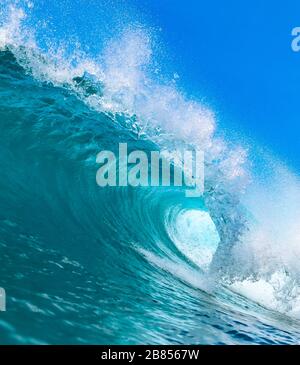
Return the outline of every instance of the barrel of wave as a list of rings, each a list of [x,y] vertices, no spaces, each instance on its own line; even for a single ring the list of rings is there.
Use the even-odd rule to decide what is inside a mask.
[[[207,211],[195,209],[183,209],[173,218],[174,220],[168,229],[170,237],[179,251],[185,255],[188,259],[199,267],[204,271],[208,271],[214,255],[218,247],[220,240],[216,227]]]

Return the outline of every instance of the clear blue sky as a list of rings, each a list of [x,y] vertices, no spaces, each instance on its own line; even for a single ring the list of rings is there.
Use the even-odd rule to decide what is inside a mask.
[[[299,172],[300,168],[300,120],[299,116],[300,78],[300,53],[294,53],[291,49],[291,30],[300,24],[300,1],[292,0],[279,1],[239,0],[91,0],[66,0],[62,2],[39,0],[35,11],[40,12],[40,17],[52,17],[55,21],[57,29],[77,29],[84,41],[92,46],[100,42],[96,35],[99,29],[109,33],[112,28],[104,25],[133,18],[132,13],[136,13],[138,17],[154,28],[161,28],[159,35],[171,61],[169,67],[180,74],[179,84],[189,93],[196,96],[205,97],[205,101],[216,110],[219,124],[226,128],[240,130],[272,150],[282,158],[288,160]]]
[[[230,0],[224,1],[184,0],[134,0],[141,10],[147,13],[152,22],[162,27],[162,37],[175,56],[182,80],[195,94],[199,89],[215,107],[221,124],[235,126],[272,149],[282,157],[289,160],[299,171],[300,167],[300,53],[294,53],[291,49],[291,29],[300,25],[300,1],[264,1],[254,0],[248,1]]]

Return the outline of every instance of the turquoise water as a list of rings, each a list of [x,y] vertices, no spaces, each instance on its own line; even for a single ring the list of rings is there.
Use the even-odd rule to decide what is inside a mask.
[[[266,216],[274,221],[276,217],[272,207],[261,201],[259,191],[255,190],[254,200],[241,198],[245,181],[239,166],[243,153],[228,154],[230,158],[221,160],[213,149],[224,144],[212,139],[214,121],[210,112],[176,94],[172,87],[146,83],[139,73],[128,74],[128,69],[120,75],[123,59],[116,59],[101,80],[80,69],[54,66],[42,55],[38,54],[19,40],[1,46],[0,59],[0,263],[0,286],[6,289],[7,311],[0,314],[0,344],[294,344],[300,341],[298,279],[297,246],[291,238],[289,249],[284,251],[272,234],[256,235],[267,222],[265,216],[255,215],[263,205],[269,210]],[[130,150],[138,149],[148,151],[177,146],[186,147],[194,144],[193,137],[202,143],[207,151],[205,193],[201,199],[186,198],[184,188],[164,187],[153,188],[139,187],[100,188],[96,183],[97,155],[102,149],[116,151],[120,142],[127,142]],[[296,207],[290,202],[289,213],[296,209],[298,186],[289,173],[279,171],[290,180],[289,189]],[[209,247],[214,254],[208,267],[202,265],[203,247]],[[272,193],[282,195],[286,203],[290,195],[278,187]],[[285,213],[284,227],[291,227],[289,216]],[[189,113],[185,126],[180,123],[185,113]],[[143,59],[148,53],[137,43]],[[133,52],[134,36],[126,52]],[[143,88],[140,96],[131,94]],[[264,244],[271,242],[274,251]],[[133,67],[140,66],[139,62],[133,62]]]

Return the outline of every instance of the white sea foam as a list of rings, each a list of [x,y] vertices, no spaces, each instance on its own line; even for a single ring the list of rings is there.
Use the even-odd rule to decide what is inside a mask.
[[[244,159],[245,151],[239,148],[229,153],[226,143],[213,137],[216,126],[215,117],[213,111],[199,102],[190,99],[181,92],[172,80],[163,82],[159,81],[160,77],[153,68],[153,55],[151,35],[145,27],[129,25],[121,34],[116,34],[115,39],[105,41],[106,46],[101,55],[91,57],[81,51],[79,43],[74,45],[72,53],[69,52],[69,41],[61,41],[59,48],[47,40],[48,47],[47,52],[40,48],[35,37],[35,31],[24,23],[26,12],[12,6],[6,12],[0,31],[1,49],[7,47],[12,50],[20,64],[37,79],[46,82],[59,86],[67,86],[78,93],[77,85],[74,81],[74,77],[86,75],[91,76],[94,82],[99,82],[103,87],[103,94],[84,95],[84,101],[94,108],[106,112],[125,113],[129,116],[135,116],[141,128],[148,132],[158,128],[176,139],[181,139],[194,144],[207,152],[207,158],[211,160],[222,160],[222,168],[227,170],[229,178],[245,175],[242,166]]]
[[[247,229],[232,251],[233,263],[233,275],[235,279],[232,287],[236,290],[267,307],[295,316],[300,317],[299,305],[300,301],[300,268],[299,264],[300,258],[300,227],[299,223],[300,211],[300,184],[299,177],[293,173],[289,169],[272,157],[264,154],[261,159],[263,169],[249,188],[243,202],[249,213],[250,217]]]

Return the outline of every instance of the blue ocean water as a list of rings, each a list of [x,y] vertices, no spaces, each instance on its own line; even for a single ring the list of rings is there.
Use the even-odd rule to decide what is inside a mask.
[[[148,33],[139,27],[130,30],[109,44],[100,63],[80,53],[70,58],[62,52],[39,48],[31,33],[22,27],[23,11],[13,6],[4,18],[0,33],[0,167],[0,286],[6,289],[8,311],[0,313],[0,344],[296,344],[300,340],[299,257],[299,228],[295,219],[299,214],[299,179],[290,169],[256,146],[247,146],[223,139],[218,134],[213,112],[198,102],[189,99],[177,89],[174,80],[163,83],[152,78],[146,67],[151,51]],[[116,151],[120,142],[127,142],[130,149],[147,151],[199,145],[205,150],[205,194],[199,199],[186,198],[183,188],[165,187],[122,187],[100,188],[96,183],[96,154],[102,150]],[[209,267],[202,267],[203,246],[217,248]]]

